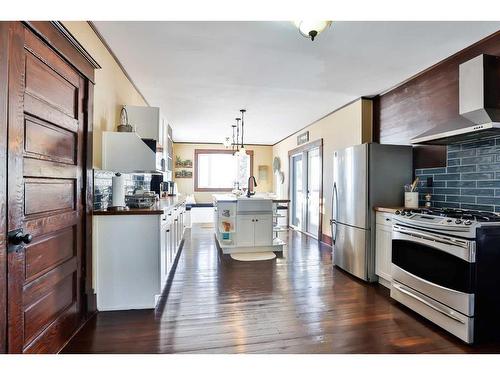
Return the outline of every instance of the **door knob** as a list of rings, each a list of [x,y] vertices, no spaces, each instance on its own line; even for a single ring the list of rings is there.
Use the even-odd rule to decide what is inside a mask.
[[[15,232],[9,235],[9,243],[13,245],[20,245],[21,243],[28,244],[32,241],[33,237],[30,233],[25,234],[24,235],[22,231],[15,231]]]

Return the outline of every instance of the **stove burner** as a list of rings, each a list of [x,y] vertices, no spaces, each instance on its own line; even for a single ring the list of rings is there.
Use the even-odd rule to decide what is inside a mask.
[[[419,209],[404,209],[398,214],[409,216],[414,213],[421,214],[436,216],[447,217],[463,221],[493,222],[500,222],[500,216],[496,213],[484,211],[471,210],[448,208],[423,208]]]

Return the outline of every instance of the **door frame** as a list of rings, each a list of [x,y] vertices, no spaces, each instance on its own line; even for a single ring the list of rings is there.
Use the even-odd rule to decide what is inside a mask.
[[[324,210],[323,209],[324,204],[323,199],[323,138],[318,138],[320,139],[306,143],[288,151],[289,176],[288,181],[288,196],[291,200],[292,172],[293,165],[290,161],[292,157],[298,154],[302,154],[302,171],[303,175],[308,173],[308,160],[307,153],[311,150],[317,148],[319,149],[319,155],[321,167],[319,201],[320,201],[318,227],[317,240],[321,241],[322,237],[322,219]],[[301,230],[293,227],[290,223],[292,228],[308,235],[312,235],[307,232],[307,222],[306,227]],[[290,208],[292,208],[293,204],[290,200]],[[307,205],[303,203],[306,210],[307,210]]]
[[[19,21],[5,21],[0,23],[0,353],[8,352],[7,331],[8,318],[7,313],[8,304],[7,293],[8,280],[7,275],[7,208],[8,140],[7,135],[8,123],[9,87],[8,78],[11,39],[15,37],[19,38],[18,32],[26,27],[42,40],[48,47],[52,49],[77,70],[85,82],[83,100],[84,113],[83,120],[84,124],[83,145],[84,161],[82,171],[82,190],[84,218],[82,225],[83,237],[82,252],[80,261],[82,273],[81,304],[82,308],[80,328],[87,319],[95,313],[96,299],[95,292],[92,287],[92,231],[93,191],[93,102],[94,70],[102,68],[60,22],[44,21],[23,22]]]

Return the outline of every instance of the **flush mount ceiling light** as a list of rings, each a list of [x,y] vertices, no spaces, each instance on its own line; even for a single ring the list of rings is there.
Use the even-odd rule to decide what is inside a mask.
[[[331,26],[332,21],[311,21],[304,20],[300,21],[294,21],[295,26],[298,28],[301,35],[314,41],[317,35],[323,31],[327,28]]]

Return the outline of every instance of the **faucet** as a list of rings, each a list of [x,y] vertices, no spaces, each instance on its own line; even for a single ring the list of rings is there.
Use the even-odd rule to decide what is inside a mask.
[[[258,187],[257,186],[256,180],[254,176],[250,176],[248,179],[247,193],[246,195],[248,198],[255,194],[255,192],[251,192],[251,181],[253,178],[254,187]]]

